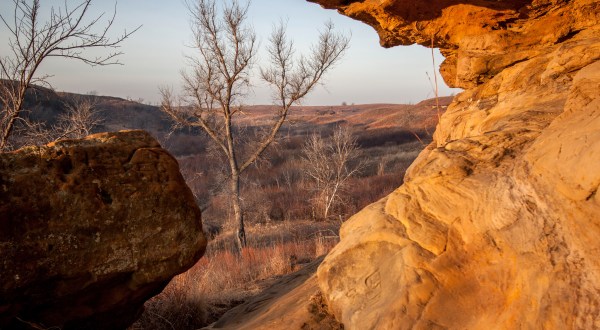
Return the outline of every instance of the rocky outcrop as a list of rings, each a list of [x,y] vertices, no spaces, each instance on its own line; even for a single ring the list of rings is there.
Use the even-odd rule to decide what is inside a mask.
[[[126,131],[117,133],[104,133],[90,136],[83,140],[65,140],[42,147],[29,147],[0,155],[0,328],[120,329],[128,326],[141,311],[144,301],[161,291],[172,277],[192,266],[203,253],[206,243],[201,227],[200,212],[179,171],[177,162],[147,133],[140,131]]]
[[[598,24],[598,14],[600,6],[597,0],[510,0],[506,1],[488,0],[441,0],[437,1],[365,0],[307,0],[321,4],[325,7],[338,9],[340,13],[369,24],[379,33],[382,47],[390,47],[400,45],[410,45],[416,43],[427,46],[433,45],[447,58],[441,67],[441,72],[448,84],[453,87],[472,88],[490,79],[502,70],[518,63],[546,53],[547,47],[562,43],[580,32]]]
[[[317,0],[322,4],[374,26],[380,35],[384,46],[415,43],[428,44],[433,40],[447,58],[441,69],[448,85],[466,88],[448,108],[437,127],[434,141],[417,159],[408,171],[404,184],[392,194],[355,215],[342,227],[341,242],[318,268],[319,285],[335,317],[350,329],[589,329],[600,328],[600,196],[597,192],[600,184],[600,2],[585,0],[561,1],[395,1],[337,1]]]

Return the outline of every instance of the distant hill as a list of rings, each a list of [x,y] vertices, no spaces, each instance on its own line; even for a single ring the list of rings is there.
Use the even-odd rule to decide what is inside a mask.
[[[396,129],[417,130],[434,127],[437,122],[436,99],[429,99],[414,105],[404,104],[373,104],[326,106],[300,106],[292,107],[288,119],[291,124],[332,125],[344,123],[357,127],[361,127],[367,130],[392,128]],[[249,126],[266,124],[271,118],[272,114],[276,107],[267,105],[258,105],[254,106],[247,106],[244,111],[245,116],[238,121]],[[451,103],[453,97],[440,97],[438,100],[441,112],[445,111],[446,107]]]
[[[158,107],[144,104],[116,97],[69,93],[65,92],[56,92],[46,88],[36,87],[28,92],[25,100],[26,116],[31,119],[44,122],[51,123],[61,114],[65,112],[65,104],[74,99],[94,99],[96,103],[99,115],[102,119],[102,124],[95,131],[115,131],[129,129],[141,129],[146,130],[152,133],[165,132],[170,130],[172,122]]]
[[[373,104],[326,106],[296,106],[291,109],[287,122],[282,129],[281,135],[294,136],[302,136],[317,131],[326,134],[334,125],[343,124],[352,126],[358,137],[359,143],[371,146],[387,143],[398,144],[415,140],[417,136],[427,140],[432,133],[438,120],[438,109],[436,104],[439,103],[439,113],[443,112],[452,100],[452,97],[442,97],[437,100],[429,99],[413,105],[405,104]],[[46,88],[38,88],[28,94],[26,100],[27,114],[30,119],[51,123],[65,110],[64,104],[74,98],[94,98],[97,103],[97,108],[103,123],[95,129],[96,132],[132,129],[142,129],[148,131],[155,136],[170,150],[176,154],[190,154],[199,152],[205,149],[206,139],[199,132],[181,131],[170,134],[173,122],[158,107],[116,97],[77,94],[64,92],[55,92]],[[269,105],[245,106],[242,116],[237,117],[236,123],[250,129],[268,125],[277,107]]]

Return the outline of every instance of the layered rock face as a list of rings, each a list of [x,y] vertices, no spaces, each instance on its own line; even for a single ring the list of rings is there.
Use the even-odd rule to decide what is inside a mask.
[[[0,155],[0,328],[120,329],[130,325],[140,313],[145,300],[161,291],[172,277],[192,266],[203,253],[206,243],[201,226],[200,212],[189,189],[181,176],[177,162],[147,133],[140,131],[125,131],[117,133],[104,133],[90,136],[83,140],[65,140],[42,147],[30,147]]]
[[[433,42],[448,57],[442,68],[447,84],[468,89],[457,96],[437,127],[434,141],[418,158],[408,171],[404,185],[389,196],[355,215],[342,228],[342,240],[318,269],[319,284],[336,318],[350,329],[600,329],[600,196],[597,192],[600,185],[600,2],[587,0],[555,1],[343,1],[317,0],[322,4],[374,26],[380,34],[384,46]]]

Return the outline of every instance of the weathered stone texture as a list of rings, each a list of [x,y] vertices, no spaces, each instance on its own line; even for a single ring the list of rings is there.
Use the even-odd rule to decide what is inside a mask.
[[[144,301],[161,290],[173,276],[186,270],[202,255],[206,244],[201,227],[200,212],[179,171],[177,162],[147,133],[140,131],[125,131],[92,135],[83,140],[65,140],[42,147],[30,147],[0,155],[0,328],[26,327],[27,322],[43,328],[59,327],[63,329],[118,329],[129,325],[140,312]]]
[[[447,83],[468,89],[456,97],[437,127],[434,141],[418,158],[408,171],[404,185],[389,196],[363,210],[343,225],[341,242],[318,268],[319,284],[334,314],[348,329],[598,329],[600,325],[600,199],[598,192],[600,183],[600,2],[585,0],[561,1],[337,1],[317,0],[323,4],[376,27],[385,46],[415,43],[428,44],[433,33],[435,43],[448,58],[442,68]]]
[[[545,53],[547,48],[569,39],[581,31],[597,25],[600,3],[596,0],[510,0],[506,1],[488,0],[450,0],[428,1],[378,0],[308,0],[322,5],[327,8],[336,9],[341,13],[370,25],[379,33],[381,46],[388,47],[401,45],[419,44],[429,46],[433,43],[445,56],[446,60],[441,67],[442,74],[449,85],[454,87],[471,88],[486,81],[504,69],[520,62]]]

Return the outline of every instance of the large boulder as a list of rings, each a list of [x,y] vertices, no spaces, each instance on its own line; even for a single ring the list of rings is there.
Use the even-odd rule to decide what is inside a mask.
[[[172,277],[192,266],[203,254],[206,244],[201,225],[200,213],[193,196],[179,172],[178,162],[144,131],[124,131],[117,133],[94,134],[82,140],[66,140],[39,147],[29,147],[0,155],[0,328],[118,329],[128,327],[141,312],[145,300],[160,292]]]
[[[447,84],[468,89],[457,96],[441,119],[432,144],[421,153],[406,175],[405,184],[387,197],[363,210],[343,225],[340,243],[323,262],[318,271],[319,285],[335,317],[350,329],[600,329],[600,153],[600,2],[596,0],[489,1],[485,0],[449,1],[342,1],[314,0],[373,26],[379,31],[384,46],[415,43],[428,44],[432,41],[448,57],[442,69]]]

